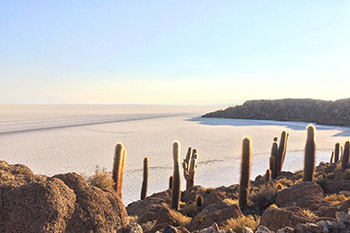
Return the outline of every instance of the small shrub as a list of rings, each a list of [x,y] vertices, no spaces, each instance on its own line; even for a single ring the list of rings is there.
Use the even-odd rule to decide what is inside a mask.
[[[247,216],[243,216],[239,218],[235,219],[232,218],[227,220],[224,230],[232,229],[234,232],[238,233],[242,233],[242,231],[243,227],[247,227],[251,228],[255,233],[255,231],[258,226],[260,222],[260,216],[255,216],[255,218],[251,215]]]
[[[251,192],[251,197],[250,197],[254,207],[256,207],[259,211],[263,211],[264,210],[272,204],[274,203],[277,194],[277,190],[275,187],[268,185],[264,185],[266,186],[261,186],[259,190]]]
[[[279,207],[275,204],[272,204],[268,207],[277,209]]]
[[[322,189],[324,189],[328,183],[328,178],[326,177],[319,176],[321,177],[317,177],[315,180],[316,183],[321,186]]]
[[[183,215],[187,216],[192,217],[196,216],[199,212],[199,209],[197,205],[196,206],[196,202],[191,202],[182,207],[180,211]]]
[[[327,196],[323,199],[329,202],[333,205],[337,205],[342,203],[348,200],[349,200],[349,198],[342,194],[338,195],[339,194],[332,194]]]
[[[293,185],[293,181],[286,178],[282,178],[284,179],[279,179],[278,182],[279,183],[283,186],[289,187]]]
[[[92,176],[87,178],[87,182],[91,185],[101,188],[111,188],[114,186],[114,182],[112,178],[111,177],[111,172],[106,172],[108,171],[104,168],[100,168],[97,164],[94,168],[95,172],[96,173]]]

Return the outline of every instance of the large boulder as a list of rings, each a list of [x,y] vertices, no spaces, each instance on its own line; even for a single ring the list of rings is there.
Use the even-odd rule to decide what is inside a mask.
[[[314,204],[317,203],[323,202],[324,193],[322,188],[317,184],[312,182],[301,182],[288,188],[283,190],[277,194],[275,202],[279,207],[297,206],[305,208],[309,207]]]
[[[350,191],[350,180],[343,180],[341,181],[337,181],[328,183],[324,188],[326,193],[339,193],[341,191]]]
[[[1,208],[0,215],[0,232],[26,233],[55,232],[116,232],[121,231],[128,225],[128,217],[124,204],[116,194],[111,190],[104,190],[88,185],[84,178],[75,173],[71,173],[49,177],[34,174],[29,168],[23,165],[10,165],[3,161],[0,161],[0,204]]]
[[[305,214],[300,207],[298,207],[292,206],[294,207],[278,208],[271,208],[271,207],[265,210],[262,216],[260,221],[260,225],[266,226],[269,230],[276,231],[285,227],[295,227],[297,224],[302,223],[312,222],[315,223],[315,220]]]

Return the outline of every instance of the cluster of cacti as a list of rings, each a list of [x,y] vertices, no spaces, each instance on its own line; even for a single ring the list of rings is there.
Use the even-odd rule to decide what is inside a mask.
[[[179,161],[180,157],[180,144],[178,141],[174,141],[173,146],[173,155],[174,165],[173,178],[172,193],[171,208],[175,210],[179,210],[179,206],[181,195],[181,188],[180,169]]]
[[[189,146],[187,154],[182,164],[183,166],[184,173],[184,177],[186,181],[186,190],[194,185],[194,181],[195,173],[197,165],[196,166],[197,156],[197,149],[193,149],[193,151]]]
[[[149,160],[147,156],[146,155],[144,159],[143,170],[143,179],[141,193],[141,200],[143,200],[145,199],[147,195],[148,185],[149,168]]]
[[[303,181],[313,181],[315,169],[316,146],[315,139],[315,127],[312,125],[308,125],[307,128],[307,138],[305,148],[304,166]]]
[[[282,131],[279,146],[277,142],[277,137],[274,137],[271,151],[270,162],[270,168],[272,175],[272,179],[275,179],[279,175],[282,170],[285,158],[287,146],[287,142],[289,135],[286,131]]]
[[[115,190],[119,196],[121,198],[122,198],[122,194],[123,178],[125,165],[126,155],[126,150],[123,145],[121,142],[117,143],[115,150],[114,161],[113,166],[112,177],[115,184]]]
[[[344,170],[349,166],[349,158],[350,154],[349,149],[349,141],[346,141],[344,146],[343,157],[342,155],[341,165],[341,169]]]
[[[249,137],[245,137],[242,142],[241,166],[240,182],[239,189],[239,205],[241,209],[245,209],[247,206],[248,193],[250,182],[250,175],[251,163],[252,151],[251,138]]]

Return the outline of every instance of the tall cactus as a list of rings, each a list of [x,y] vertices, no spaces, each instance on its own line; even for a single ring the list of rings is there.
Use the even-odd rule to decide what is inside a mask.
[[[173,184],[173,176],[172,174],[169,178],[169,189],[172,190]]]
[[[315,168],[316,147],[315,138],[315,127],[312,125],[308,125],[307,128],[307,138],[305,148],[304,168],[303,181],[313,181]]]
[[[276,162],[278,155],[278,151],[277,138],[274,138],[274,139],[271,150],[271,154],[269,162],[270,166],[270,169],[272,173],[272,179],[276,179],[277,175],[277,171]]]
[[[332,151],[330,160],[330,164],[332,164],[334,161],[334,153],[335,155],[334,151]]]
[[[245,209],[247,206],[248,193],[250,182],[250,175],[251,163],[252,151],[251,138],[249,137],[245,137],[242,142],[242,146],[241,165],[241,173],[240,177],[239,194],[239,204],[241,208],[241,209]]]
[[[188,150],[186,157],[182,163],[184,172],[184,177],[186,180],[186,189],[187,189],[193,186],[194,184],[195,171],[197,166],[196,164],[197,156],[197,149],[193,149],[191,155],[191,147],[189,147]]]
[[[181,188],[180,169],[179,161],[180,157],[180,144],[178,141],[174,141],[173,146],[173,157],[174,163],[173,180],[172,199],[172,201],[171,208],[175,210],[179,210],[179,204],[181,196]]]
[[[113,166],[112,177],[115,184],[115,190],[120,198],[122,198],[123,177],[124,173],[125,164],[126,156],[126,150],[121,142],[118,142],[115,149],[114,161]]]
[[[349,141],[346,141],[346,142],[344,146],[344,150],[342,158],[341,167],[342,170],[345,170],[349,165],[349,155],[350,157],[349,148]]]
[[[286,131],[282,131],[280,141],[278,148],[278,154],[276,162],[276,176],[278,176],[282,170],[285,158],[286,150],[287,146],[287,142],[289,135]]]
[[[143,179],[141,193],[141,200],[143,200],[145,199],[147,195],[148,185],[149,169],[149,160],[147,156],[145,156],[143,166]]]
[[[340,150],[340,145],[341,144],[337,143],[335,145],[335,153],[334,162],[338,162],[340,157],[339,158]]]

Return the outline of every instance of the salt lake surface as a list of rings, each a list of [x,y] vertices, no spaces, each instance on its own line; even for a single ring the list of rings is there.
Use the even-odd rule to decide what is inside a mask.
[[[150,164],[149,179],[149,194],[167,189],[168,185],[168,178],[172,173],[173,162],[172,157],[172,143],[176,138],[181,144],[181,161],[189,146],[198,148],[198,164],[195,183],[206,187],[229,186],[238,182],[242,138],[247,135],[252,137],[253,145],[252,178],[265,172],[268,167],[271,146],[273,137],[280,136],[281,131],[286,130],[290,134],[285,162],[284,170],[294,171],[303,168],[303,151],[306,133],[305,128],[307,123],[265,121],[249,120],[221,119],[199,118],[202,114],[220,108],[216,106],[153,106],[85,105],[0,105],[0,160],[4,160],[10,163],[21,163],[27,165],[36,173],[50,176],[58,173],[75,172],[89,175],[93,173],[95,165],[112,170],[114,148],[117,142],[122,142],[127,150],[126,168],[124,180],[123,199],[126,204],[139,199],[142,180],[142,169],[144,156],[148,155]],[[336,142],[344,143],[350,135],[350,128],[327,126],[316,126],[317,162],[329,160],[331,152]]]

